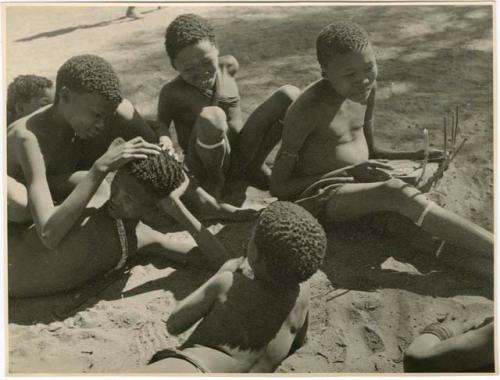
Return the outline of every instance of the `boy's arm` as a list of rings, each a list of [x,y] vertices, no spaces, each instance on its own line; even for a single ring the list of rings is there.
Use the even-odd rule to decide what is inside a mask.
[[[188,185],[187,175],[186,177],[186,181],[177,189],[172,192],[169,196],[160,202],[160,207],[168,214],[175,218],[192,236],[202,251],[210,258],[214,260],[216,265],[219,266],[229,258],[231,257],[227,251],[205,226],[191,213],[180,199],[180,197],[185,191]]]
[[[167,331],[171,334],[177,335],[185,331],[208,314],[215,301],[231,287],[233,280],[233,274],[229,271],[216,274],[212,277],[204,284],[180,302],[167,320]]]
[[[127,142],[120,138],[113,141],[106,153],[95,162],[85,176],[68,196],[58,207],[54,206],[47,179],[44,158],[36,137],[30,132],[23,131],[19,133],[15,142],[18,161],[25,177],[31,214],[41,241],[48,249],[54,249],[76,223],[88,203],[97,190],[107,173],[117,170],[126,163],[135,158],[146,158],[148,154],[158,154],[158,147],[147,143],[139,137]]]
[[[380,148],[375,145],[374,136],[374,113],[376,94],[376,87],[374,87],[368,99],[367,104],[364,121],[364,132],[369,150],[369,159],[390,159],[394,160],[401,159],[408,159],[419,160],[424,159],[425,154],[425,150],[423,149],[415,151],[397,151]],[[436,149],[429,149],[429,159],[434,160],[442,159],[443,155],[443,151]]]
[[[43,244],[50,249],[54,249],[77,221],[89,201],[105,177],[106,172],[93,165],[84,178],[73,191],[59,207],[55,207],[48,184],[44,159],[36,138],[29,132],[19,136],[17,140],[17,157],[25,176],[31,213],[39,236]]]
[[[284,126],[282,136],[282,144],[274,165],[271,176],[270,185],[271,194],[282,200],[289,200],[297,198],[305,189],[322,177],[321,175],[301,177],[294,177],[293,173],[295,169],[298,158],[298,154],[306,139],[313,131],[315,127],[315,123],[306,103],[305,106],[301,103],[295,103],[289,110],[285,117]],[[308,106],[315,107],[313,104]]]
[[[172,105],[171,104],[171,100],[169,97],[168,85],[165,85],[160,92],[158,103],[157,114],[157,119],[160,123],[160,127],[156,131],[160,145],[167,148],[173,148],[170,132],[170,127],[173,117],[171,114]]]
[[[115,113],[110,119],[111,127],[116,128],[119,132],[119,136],[127,140],[133,139],[138,136],[151,143],[156,143],[157,139],[155,131],[151,126],[140,114],[131,102],[127,99],[123,99]]]

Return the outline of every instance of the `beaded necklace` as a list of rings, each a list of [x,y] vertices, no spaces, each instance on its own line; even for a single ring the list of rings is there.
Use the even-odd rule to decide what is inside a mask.
[[[118,270],[122,268],[125,264],[126,261],[128,257],[128,244],[126,232],[124,224],[122,220],[123,219],[115,219],[117,230],[121,248],[121,257],[118,263],[113,270]]]

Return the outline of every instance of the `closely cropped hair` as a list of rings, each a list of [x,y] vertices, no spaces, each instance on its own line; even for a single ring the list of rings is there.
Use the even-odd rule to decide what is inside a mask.
[[[174,66],[173,62],[179,52],[186,47],[192,45],[196,44],[203,40],[209,40],[212,44],[216,45],[216,39],[214,30],[207,20],[195,14],[183,14],[174,19],[166,29],[165,40],[165,47],[173,67]]]
[[[290,202],[276,201],[263,211],[257,221],[255,233],[255,243],[259,254],[265,258],[266,268],[269,277],[277,284],[297,284],[308,279],[315,273],[322,263],[325,254],[327,242],[326,235],[322,227],[310,213],[300,206]]]
[[[157,194],[161,196],[166,196],[181,185],[184,179],[182,164],[166,151],[161,151],[160,155],[150,155],[147,159],[130,161],[127,165],[128,171]]]
[[[11,111],[15,110],[15,104],[21,102],[29,102],[34,97],[39,95],[43,90],[52,88],[53,82],[47,78],[31,74],[29,75],[19,75],[9,84],[7,94],[7,109]]]
[[[57,102],[59,98],[59,91],[63,86],[79,93],[90,93],[94,92],[101,95],[114,104],[118,106],[122,100],[119,78],[110,64],[105,60],[97,55],[83,55],[75,56],[67,60],[58,70],[56,80],[56,93],[55,97]]]
[[[316,42],[317,57],[320,65],[324,67],[333,54],[344,54],[344,53],[360,51],[367,47],[370,42],[367,32],[360,26],[352,22],[340,22],[338,23],[333,23],[325,27],[318,36]]]

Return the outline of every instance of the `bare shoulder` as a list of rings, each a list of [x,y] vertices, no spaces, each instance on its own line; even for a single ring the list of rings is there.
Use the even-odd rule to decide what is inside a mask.
[[[222,68],[226,69],[230,75],[234,76],[237,72],[239,69],[239,63],[235,57],[231,55],[225,55],[219,57],[219,66]]]
[[[316,122],[329,108],[324,99],[325,93],[324,85],[321,80],[315,82],[310,85],[302,92],[294,103],[290,107],[285,118],[285,125],[290,124],[299,124],[302,129],[307,125],[312,129]]]
[[[160,101],[164,102],[168,102],[173,100],[174,98],[179,96],[179,95],[184,93],[187,86],[185,82],[178,76],[174,79],[164,84],[160,91]]]
[[[31,141],[36,141],[37,137],[29,127],[28,129],[28,122],[33,118],[22,118],[9,125],[7,132],[7,137],[10,144],[20,144],[25,143]]]

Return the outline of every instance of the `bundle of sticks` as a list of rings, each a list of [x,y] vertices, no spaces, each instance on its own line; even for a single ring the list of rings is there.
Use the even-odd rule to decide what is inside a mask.
[[[455,111],[451,113],[451,117],[445,115],[443,119],[443,152],[444,158],[436,172],[432,176],[429,182],[429,187],[431,188],[436,186],[438,182],[442,177],[445,170],[447,170],[450,164],[455,158],[464,145],[467,140],[466,136],[457,147],[457,137],[460,132],[459,125],[459,106],[456,106]],[[425,150],[424,159],[422,163],[422,171],[417,183],[417,188],[424,176],[429,159],[429,151],[430,147],[428,131],[424,128]]]

